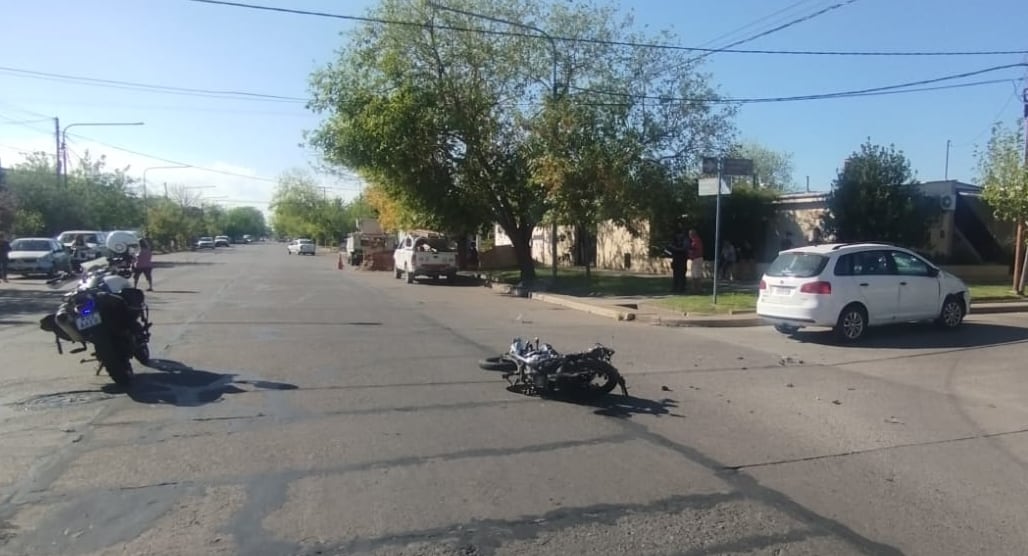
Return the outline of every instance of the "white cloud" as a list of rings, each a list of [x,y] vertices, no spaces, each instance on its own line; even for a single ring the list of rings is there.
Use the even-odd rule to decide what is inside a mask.
[[[137,180],[141,189],[145,170],[147,195],[164,195],[165,185],[170,189],[180,186],[195,188],[195,193],[210,202],[231,206],[252,205],[266,212],[274,191],[276,175],[259,174],[255,169],[225,161],[194,159],[180,161],[195,167],[167,168],[175,164],[139,154],[135,154],[83,139],[69,140],[69,159],[73,168],[80,157],[88,153],[95,159],[104,154],[109,168],[128,168],[128,174]],[[6,134],[0,137],[0,162],[9,167],[24,161],[30,153],[42,151],[52,155],[55,149],[54,140],[38,135],[13,136]],[[361,184],[356,180],[319,175],[318,179],[327,196],[349,199],[358,194]]]

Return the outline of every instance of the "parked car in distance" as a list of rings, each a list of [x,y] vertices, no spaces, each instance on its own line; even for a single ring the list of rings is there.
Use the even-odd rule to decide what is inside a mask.
[[[78,263],[84,262],[96,259],[103,256],[103,250],[105,242],[105,235],[102,231],[92,230],[74,230],[63,232],[56,238],[58,242],[67,247],[73,247],[77,237],[81,236],[86,246],[75,249],[71,252],[72,260]]]
[[[230,247],[232,243],[230,238],[228,236],[220,235],[214,238],[214,243],[215,247]]]
[[[302,255],[316,255],[316,246],[312,240],[304,238],[293,240],[287,247],[287,253],[291,255],[293,254]]]
[[[200,237],[196,244],[197,249],[215,249],[215,241],[213,238],[206,236]]]
[[[860,243],[856,244],[830,244],[796,248],[781,252],[760,280],[757,314],[773,324],[780,333],[791,334],[806,326],[832,327],[841,341],[853,342],[863,337],[868,327],[907,322],[934,321],[944,329],[957,329],[970,309],[970,296],[966,284],[955,276],[937,267],[911,250],[883,243]]]
[[[72,260],[70,250],[57,240],[50,238],[21,238],[11,241],[8,271],[26,276],[36,274],[51,277],[62,271],[71,272],[72,268]]]
[[[394,278],[406,277],[407,283],[413,283],[418,276],[428,277],[434,279],[444,277],[451,283],[455,281],[458,269],[456,253],[456,244],[444,235],[432,232],[411,232],[403,237],[394,252]]]

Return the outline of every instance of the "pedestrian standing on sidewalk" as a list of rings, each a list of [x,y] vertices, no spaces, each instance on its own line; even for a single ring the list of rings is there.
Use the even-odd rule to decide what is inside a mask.
[[[700,293],[702,287],[704,258],[703,260],[703,244],[698,232],[694,229],[690,229],[689,234],[688,263],[690,287],[694,293]]]
[[[671,243],[665,251],[671,256],[672,284],[672,293],[685,293],[686,287],[686,277],[688,253],[688,244],[685,233],[680,231],[675,233]]]
[[[9,254],[11,250],[11,245],[4,233],[0,232],[0,279],[4,283],[8,283],[8,279],[7,272],[8,274]]]
[[[138,287],[139,279],[141,275],[145,276],[148,286],[147,291],[153,291],[152,276],[152,250],[148,239],[141,239],[139,243],[139,251],[135,257],[133,273],[134,277],[134,287]]]
[[[733,244],[729,241],[725,240],[722,245],[720,255],[721,253],[720,270],[720,278],[729,281],[734,280],[734,266],[737,261],[737,253]]]

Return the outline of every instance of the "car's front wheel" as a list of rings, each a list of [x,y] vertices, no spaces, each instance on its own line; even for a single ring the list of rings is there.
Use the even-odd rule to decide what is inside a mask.
[[[835,328],[835,333],[840,340],[847,342],[854,342],[859,340],[865,335],[867,327],[868,319],[866,310],[861,306],[857,304],[851,304],[845,308],[841,312]]]
[[[956,296],[950,296],[944,302],[937,323],[943,328],[949,330],[954,330],[960,327],[965,316],[965,310],[963,300]]]

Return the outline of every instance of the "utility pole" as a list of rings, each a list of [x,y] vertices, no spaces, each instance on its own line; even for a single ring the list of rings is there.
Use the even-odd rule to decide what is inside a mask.
[[[946,144],[945,166],[944,175],[944,180],[948,182],[948,173],[950,154],[951,140],[947,139]]]
[[[55,161],[57,185],[59,186],[61,181],[62,171],[61,132],[59,117],[54,117],[55,133]]]
[[[1025,124],[1024,164],[1022,170],[1022,180],[1028,180],[1028,86],[1023,91],[1022,95],[1023,107],[1023,116]],[[1025,253],[1021,269],[1016,268],[1016,257],[1015,260],[1015,280],[1017,285],[1016,290],[1019,295],[1024,291],[1026,280],[1026,274],[1028,274],[1028,253]],[[1017,224],[1017,244],[1015,252],[1025,252],[1024,222],[1019,220]],[[1017,271],[1020,270],[1019,276]]]

